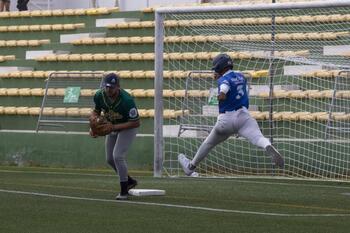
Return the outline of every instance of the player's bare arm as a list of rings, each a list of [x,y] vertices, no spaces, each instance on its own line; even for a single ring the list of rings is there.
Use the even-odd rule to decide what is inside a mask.
[[[224,101],[226,98],[226,94],[222,92],[221,91],[217,97],[217,100],[220,101]]]

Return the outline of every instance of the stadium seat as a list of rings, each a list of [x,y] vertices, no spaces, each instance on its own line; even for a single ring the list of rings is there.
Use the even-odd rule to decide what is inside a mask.
[[[5,115],[16,115],[17,114],[17,110],[16,107],[4,107],[4,109],[3,110]]]
[[[71,107],[69,108],[67,108],[67,113],[66,111],[67,116],[70,116],[75,117],[80,116],[80,110],[79,108]]]
[[[39,115],[41,110],[40,107],[31,107],[28,109],[29,115],[35,116]]]
[[[66,116],[67,114],[67,108],[55,108],[53,111],[53,115],[56,116]]]

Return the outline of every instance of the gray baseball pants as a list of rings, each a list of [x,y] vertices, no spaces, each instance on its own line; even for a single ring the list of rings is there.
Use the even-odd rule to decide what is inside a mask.
[[[266,148],[266,146],[271,145],[270,141],[262,135],[261,131],[255,119],[251,117],[248,110],[244,107],[236,111],[228,112],[219,115],[216,123],[214,127],[208,136],[201,145],[198,150],[196,154],[191,162],[192,165],[197,166],[209,153],[211,149],[231,136],[231,135],[236,134],[245,138],[251,143],[261,148]]]
[[[128,180],[128,171],[126,159],[127,152],[135,138],[137,133],[137,128],[128,129],[118,132],[114,132],[106,136],[105,144],[106,152],[106,160],[109,165],[114,169],[119,176],[120,182],[124,182]]]

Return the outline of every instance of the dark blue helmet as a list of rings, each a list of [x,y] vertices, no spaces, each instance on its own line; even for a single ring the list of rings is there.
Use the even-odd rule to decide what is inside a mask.
[[[119,86],[119,79],[120,79],[118,75],[115,73],[110,73],[106,75],[104,79],[104,84],[106,87],[110,87],[114,88],[115,86]]]
[[[216,73],[221,73],[225,68],[229,68],[232,69],[233,67],[233,62],[230,56],[226,54],[219,54],[213,59],[212,70]]]

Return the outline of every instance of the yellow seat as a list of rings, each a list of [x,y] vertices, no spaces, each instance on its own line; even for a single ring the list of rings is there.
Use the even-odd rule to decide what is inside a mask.
[[[155,113],[155,110],[153,109],[149,109],[145,111],[145,117],[154,117]]]
[[[148,97],[154,97],[155,94],[155,90],[153,89],[146,89],[145,92],[145,96]]]
[[[75,9],[74,11],[74,15],[78,16],[85,15],[86,15],[86,9]]]
[[[31,31],[30,30],[30,29],[29,25],[22,25],[18,26],[18,31],[23,32]]]
[[[135,28],[136,29],[144,27],[143,26],[141,22],[136,21],[134,22],[129,22],[128,25],[129,23],[129,28]]]
[[[131,43],[129,41],[129,37],[118,37],[120,38],[115,38],[117,39],[117,43],[120,44],[126,44]]]
[[[65,108],[57,108],[53,109],[53,114],[56,116],[66,116],[67,112],[67,109]]]
[[[143,70],[140,70],[136,71],[131,71],[131,77],[134,78],[144,78],[145,76],[145,72]]]
[[[94,96],[94,95],[96,91],[92,89],[81,89],[80,91],[80,95],[83,96]]]
[[[47,76],[46,77],[46,72],[42,71],[36,71],[33,73],[33,77],[36,78],[46,78]]]
[[[154,43],[155,39],[154,41],[154,37],[147,36],[145,37],[141,37],[141,42],[144,43]]]
[[[72,117],[80,116],[80,109],[78,108],[71,107],[73,108],[67,108],[67,116],[74,116]]]
[[[84,61],[93,61],[93,54],[87,53],[83,54],[81,54],[81,60]]]
[[[0,88],[0,96],[7,96],[7,88]]]
[[[105,38],[105,43],[108,44],[118,44],[118,39],[114,37],[108,37],[110,38]]]
[[[17,110],[16,107],[4,107],[4,114],[7,115],[16,115],[17,114]]]
[[[71,16],[75,15],[75,10],[73,9],[67,9],[63,10],[63,15],[66,16]]]
[[[80,108],[79,111],[79,115],[83,117],[89,117],[91,115],[92,109],[90,108]]]
[[[189,90],[188,92],[188,96],[193,97],[203,97],[203,93],[199,90]]]
[[[20,88],[19,91],[19,95],[22,96],[31,96],[31,89],[29,88]]]
[[[0,115],[3,115],[4,113],[4,107],[2,106],[0,106]]]
[[[96,53],[98,54],[93,54],[93,60],[98,61],[102,61],[106,60],[105,54],[101,53]]]
[[[51,107],[44,107],[43,111],[43,115],[48,116],[53,116],[54,114],[53,110],[55,109]]]
[[[52,16],[63,16],[64,14],[63,10],[59,9],[55,9],[57,10],[52,10]]]
[[[127,61],[131,59],[130,56],[130,54],[126,53],[119,53],[118,56],[118,60],[125,61]]]
[[[47,89],[46,95],[47,94],[49,96],[55,96],[56,95],[55,90],[54,88],[51,88]],[[45,93],[45,89],[44,92]]]
[[[94,38],[92,41],[93,44],[98,45],[106,44],[105,39],[106,38]]]
[[[16,47],[17,45],[17,41],[15,40],[10,40],[6,41],[6,46],[11,47]]]
[[[52,25],[46,24],[44,25],[40,25],[40,30],[43,31],[51,31],[52,29]]]
[[[55,91],[55,95],[58,96],[64,96],[65,94],[65,88],[56,88]]]
[[[77,23],[75,24],[74,25],[74,29],[85,28],[85,23]]]
[[[144,89],[135,89],[131,90],[130,94],[135,97],[144,97],[146,96],[145,91]]]
[[[155,72],[153,71],[145,71],[145,78],[154,78],[155,74]]]
[[[141,22],[143,28],[153,28],[155,24],[154,21],[145,21]]]
[[[79,54],[71,54],[69,55],[68,56],[68,60],[71,61],[81,61],[81,55]]]
[[[47,61],[52,62],[57,61],[57,55],[53,54],[52,55],[48,55],[43,57],[40,57],[35,60],[39,61]]]
[[[75,25],[73,24],[63,24],[63,30],[72,30],[76,29]]]
[[[17,115],[29,115],[29,107],[17,107],[16,111]]]
[[[41,110],[40,107],[31,107],[28,109],[29,115],[34,116],[35,116],[39,115]]]
[[[185,97],[185,90],[175,90],[174,93],[175,91],[175,95],[173,96],[178,97]]]
[[[0,18],[6,18],[10,17],[10,12],[4,11],[2,12],[0,12]]]
[[[42,10],[41,12],[41,16],[46,17],[48,17],[52,16],[52,10]]]
[[[11,18],[16,18],[21,17],[21,13],[20,15],[21,12],[17,11],[11,11],[9,15]]]
[[[7,32],[8,31],[8,27],[6,26],[0,26],[0,32]]]
[[[69,54],[60,54],[58,55],[57,56],[57,61],[69,61]]]
[[[110,61],[114,61],[118,60],[118,54],[114,53],[109,53],[105,54],[105,59]]]
[[[16,45],[21,47],[26,46],[28,46],[28,40],[18,40],[16,43]]]
[[[40,25],[29,25],[29,30],[32,31],[40,31],[41,30]]]
[[[16,25],[11,25],[13,26],[8,26],[7,29],[7,31],[11,32],[15,32],[19,31],[18,28],[20,26]]]
[[[18,96],[19,94],[19,89],[17,88],[8,88],[7,91],[7,95],[10,96]]]
[[[133,60],[134,60],[138,61],[143,59],[142,53],[131,53],[130,55],[130,59]]]
[[[299,120],[304,121],[313,121],[315,120],[315,116],[309,112],[299,112],[298,115]]]
[[[69,42],[74,45],[82,45],[83,44],[83,40],[82,39],[79,39]]]
[[[163,112],[163,117],[166,119],[174,118],[176,117],[175,112],[174,110],[165,109]]]
[[[23,78],[32,78],[33,76],[33,71],[23,71],[21,72],[20,73],[20,77]]]
[[[128,70],[123,70],[125,71],[118,71],[117,74],[122,78],[131,78],[132,76],[132,72]]]
[[[28,40],[28,46],[34,46],[32,47],[36,46],[39,46],[40,45],[40,41],[38,40]]]
[[[141,118],[143,118],[147,116],[147,110],[145,109],[138,109],[138,113]]]
[[[63,30],[63,25],[61,24],[53,24],[52,27],[53,32],[54,31],[58,31]]]
[[[33,17],[37,17],[41,16],[42,12],[39,10],[33,10],[35,11],[30,11],[30,16]]]
[[[175,97],[175,91],[167,89],[164,89],[163,92],[163,97]]]
[[[334,120],[338,120],[342,121],[347,120],[347,114],[344,112],[334,112],[331,114],[331,118]]]

